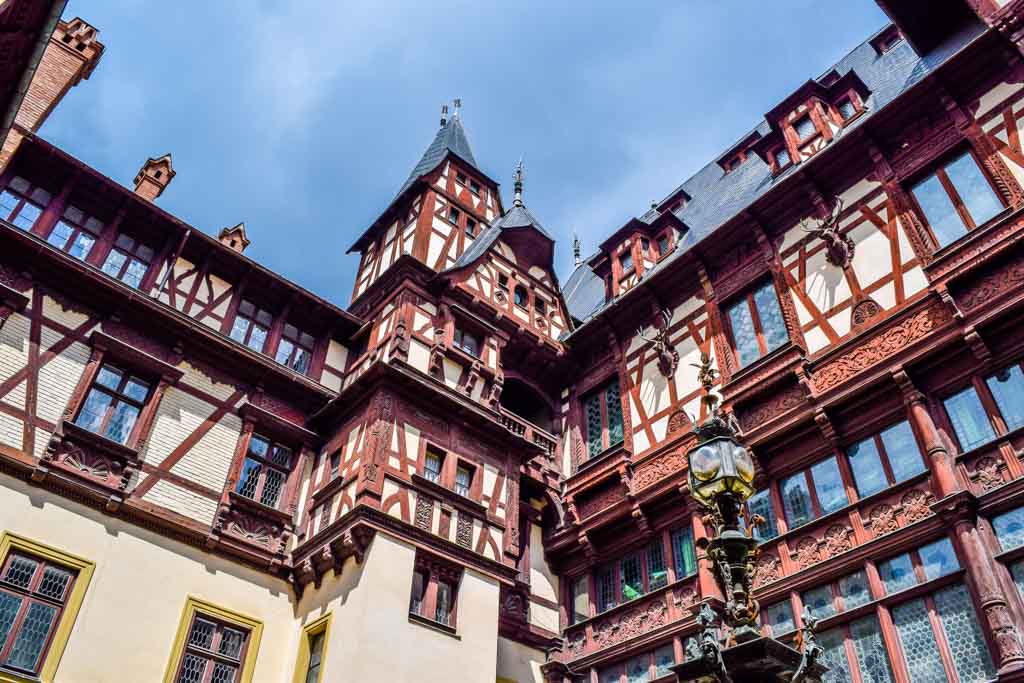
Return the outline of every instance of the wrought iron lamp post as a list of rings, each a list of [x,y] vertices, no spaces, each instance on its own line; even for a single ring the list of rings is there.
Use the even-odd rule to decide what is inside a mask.
[[[752,596],[755,565],[758,554],[758,541],[743,530],[742,516],[743,504],[754,492],[755,463],[752,454],[740,441],[734,418],[721,412],[712,389],[717,373],[706,354],[702,355],[698,376],[704,388],[704,400],[709,418],[695,427],[698,442],[687,454],[690,492],[706,512],[705,519],[710,522],[710,537],[698,543],[726,600],[721,617],[730,635],[725,643],[716,624],[718,617],[708,603],[703,604],[698,620],[702,627],[699,644],[691,647],[687,662],[674,668],[679,681],[717,681],[721,683],[774,682],[815,683],[826,669],[817,662],[822,653],[813,636],[814,619],[805,608],[804,625],[799,638],[802,652],[773,639],[761,636],[757,627],[759,604]]]

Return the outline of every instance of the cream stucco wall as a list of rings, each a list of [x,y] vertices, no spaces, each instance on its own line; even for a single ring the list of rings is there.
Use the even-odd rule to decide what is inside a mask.
[[[0,474],[0,528],[94,562],[96,568],[57,672],[56,680],[77,683],[109,683],[113,681],[162,681],[171,653],[171,649],[187,597],[191,595],[262,621],[264,629],[253,679],[254,683],[278,683],[290,680],[299,634],[289,584],[166,538]]]
[[[545,662],[544,652],[504,638],[498,638],[497,666],[497,680],[502,683],[543,683],[543,675],[540,668]]]
[[[458,593],[457,638],[409,621],[408,610],[415,555],[414,547],[392,536],[379,532],[371,543],[361,566],[352,558],[346,560],[340,577],[329,572],[318,588],[308,585],[298,605],[298,613],[303,624],[308,624],[329,612],[333,613],[331,633],[324,673],[324,681],[352,682],[387,681],[425,683],[494,683],[496,676],[499,587],[496,581],[469,569],[465,572]]]

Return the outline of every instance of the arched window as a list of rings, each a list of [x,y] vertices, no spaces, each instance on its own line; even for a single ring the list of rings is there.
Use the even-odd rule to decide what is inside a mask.
[[[528,306],[528,293],[526,288],[522,285],[517,285],[514,289],[514,301],[516,305],[525,308]]]

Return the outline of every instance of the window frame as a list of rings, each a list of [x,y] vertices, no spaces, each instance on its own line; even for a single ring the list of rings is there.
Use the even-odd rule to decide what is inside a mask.
[[[479,502],[482,492],[482,469],[479,464],[471,460],[460,456],[424,438],[421,442],[420,449],[417,460],[416,475],[434,486],[447,490],[454,496],[464,499]],[[437,481],[428,476],[426,467],[428,452],[434,452],[440,456],[440,472]],[[457,487],[457,473],[460,468],[468,470],[470,474],[470,481],[467,494],[460,493]]]
[[[984,378],[973,374],[967,383],[960,385],[955,389],[942,394],[938,399],[947,430],[961,454],[968,453],[993,446],[998,440],[1010,434],[1006,428],[1006,424],[987,384],[987,374]],[[969,389],[973,389],[985,414],[985,418],[992,432],[993,436],[966,449],[956,428],[952,415],[947,405],[947,401]]]
[[[587,573],[576,577],[569,582],[565,597],[568,601],[567,609],[571,626],[640,599],[675,583],[694,578],[699,570],[695,561],[695,570],[682,577],[678,572],[674,540],[676,533],[689,533],[689,541],[696,561],[696,549],[694,545],[691,521],[681,525],[662,529],[646,542],[618,555],[614,558],[590,569]],[[624,595],[623,563],[635,558],[640,579],[640,592],[635,596],[627,599]],[[574,586],[583,577],[587,577],[588,601],[588,610],[591,614],[585,619],[575,620]],[[660,548],[662,564],[665,578],[661,585],[652,586],[651,550],[655,547]],[[603,577],[610,575],[613,603],[606,603],[602,591]]]
[[[33,183],[21,176],[13,175],[1,190],[0,194],[8,193],[17,198],[14,208],[5,216],[0,215],[4,220],[20,230],[31,233],[44,214],[46,209],[53,200],[53,194],[41,186]],[[14,222],[21,214],[26,204],[30,205],[39,210],[39,214],[33,219],[32,223],[27,228]],[[28,190],[23,191],[14,187],[14,182],[18,180],[24,181],[28,186]],[[47,200],[44,205],[34,196],[38,191],[47,194]]]
[[[850,476],[858,501],[885,491],[892,487],[910,480],[928,471],[928,464],[915,431],[908,416],[843,447],[842,452],[850,471]],[[921,463],[920,471],[901,480],[897,480],[890,455],[882,437],[882,434],[906,422],[909,429]],[[869,440],[873,442],[883,471],[886,483],[880,490],[864,494],[860,489],[849,451],[852,446],[855,446]]]
[[[625,443],[626,428],[625,415],[621,405],[622,391],[618,375],[614,374],[600,382],[586,392],[580,399],[582,423],[582,430],[586,456],[585,462],[596,458],[606,451]],[[610,439],[611,425],[608,413],[608,389],[614,385],[617,387],[619,395],[619,418],[623,434],[623,439],[612,444]],[[587,410],[588,400],[600,395],[600,412],[601,428],[600,447],[595,450],[591,448],[590,425]]]
[[[279,440],[251,430],[246,436],[242,452],[239,475],[232,489],[233,493],[265,508],[281,512],[287,503],[289,487],[301,450],[285,444]],[[270,506],[262,501],[269,470],[277,471],[283,477],[275,504]],[[259,471],[252,497],[245,494],[240,490],[249,479],[244,477],[246,470],[246,462],[251,460],[259,465]],[[288,452],[288,464],[283,466],[276,462],[268,455],[276,449],[282,449]],[[253,451],[253,439],[259,439],[267,444],[267,456]]]
[[[1009,206],[1006,199],[982,162],[973,146],[965,142],[954,146],[928,164],[904,183],[905,190],[920,221],[932,238],[935,251],[939,251],[959,242],[973,231],[990,223],[1004,213]],[[1002,208],[981,224],[976,224],[957,189],[949,178],[945,168],[966,155],[970,156],[979,172],[988,185]],[[944,244],[941,243],[914,191],[919,186],[932,176],[936,177],[960,220],[965,233]]]
[[[329,612],[303,627],[297,655],[295,672],[293,678],[293,683],[308,683],[309,669],[311,665],[312,649],[312,639],[318,635],[323,637],[319,663],[319,670],[314,683],[322,683],[324,679],[324,664],[326,660],[330,642],[333,612]]]
[[[262,621],[207,601],[190,594],[186,599],[164,677],[162,683],[175,683],[185,658],[188,635],[197,616],[204,616],[212,621],[223,623],[231,627],[248,631],[244,654],[240,659],[237,679],[235,683],[251,683],[253,675],[263,629]]]
[[[88,383],[84,385],[81,399],[75,407],[71,422],[83,430],[114,443],[133,449],[140,440],[142,431],[147,428],[146,421],[148,409],[157,395],[157,388],[160,383],[159,378],[155,380],[118,361],[105,357],[98,362],[96,370],[88,379]],[[123,403],[135,408],[137,412],[132,427],[124,441],[116,440],[106,433],[118,406]],[[85,408],[94,392],[99,393],[111,398],[111,402],[105,409],[99,425],[94,430],[80,423]],[[135,380],[146,385],[146,397],[140,401],[123,392],[131,380]],[[100,375],[107,367],[121,375],[117,388],[113,389],[99,383]]]
[[[69,201],[63,208],[62,212],[44,237],[48,244],[77,260],[87,262],[99,243],[102,235],[107,226],[106,222],[101,221],[94,215]],[[70,252],[74,247],[83,233],[91,236],[92,242],[82,256],[76,256]],[[57,244],[51,240],[55,235],[62,223],[71,231],[62,245]],[[72,219],[67,213],[73,209],[82,212],[82,220]],[[88,227],[92,220],[100,225],[95,232]]]
[[[133,288],[142,291],[142,285],[146,282],[156,260],[157,251],[127,233],[121,232],[116,237],[113,244],[108,251],[99,265],[100,270],[109,276]],[[124,279],[134,261],[143,265],[142,274],[137,284],[132,284]],[[107,264],[116,253],[124,256],[125,260],[118,268],[116,274],[107,270]],[[135,245],[130,250],[117,244],[123,238],[129,240]],[[142,250],[150,250],[150,257],[148,261],[144,260],[138,253]]]
[[[274,361],[302,375],[307,376],[311,373],[317,346],[317,340],[316,336],[303,331],[298,325],[286,322],[281,329],[281,336],[277,343],[277,348],[274,353]],[[305,353],[305,366],[300,369],[295,364],[300,357],[300,352]],[[292,347],[283,360],[281,355],[286,342]],[[270,342],[270,334],[268,330],[268,336],[265,346],[265,351]],[[289,335],[289,328],[295,331]],[[272,324],[270,330],[274,329]]]
[[[457,632],[459,595],[464,574],[464,570],[434,557],[418,554],[415,560],[410,588],[409,607],[408,611],[410,622],[421,623],[453,635]],[[438,593],[440,584],[449,586],[450,598],[445,620],[438,619]],[[423,595],[418,605],[413,604],[415,582],[418,575],[424,577]]]
[[[851,504],[847,482],[843,474],[843,468],[838,453],[833,453],[789,474],[781,476],[776,479],[782,504],[781,514],[786,526],[786,533],[815,522],[826,516],[838,512]],[[831,459],[835,461],[836,466],[847,502],[834,510],[825,512],[822,507],[812,473],[813,468]],[[799,476],[803,476],[808,489],[813,516],[809,519],[798,524],[792,524],[786,512],[786,505],[785,496],[782,486],[783,480],[788,480]],[[776,511],[777,520],[780,511]]]
[[[227,327],[229,338],[251,350],[265,355],[269,347],[271,335],[274,326],[275,315],[267,309],[263,309],[250,299],[241,298],[230,323]],[[250,345],[253,329],[257,327],[265,330],[265,336],[261,348],[257,349]],[[248,323],[241,339],[234,336],[234,330],[239,320],[244,320]],[[259,319],[261,312],[270,317],[270,322],[265,326]],[[253,312],[251,316],[241,311],[246,304],[252,306]]]
[[[772,171],[777,175],[793,165],[793,156],[785,142],[773,147],[769,153],[771,160]],[[785,152],[786,156],[786,164],[781,164],[779,160],[779,152]]]
[[[759,360],[792,342],[792,337],[786,321],[781,298],[773,279],[768,278],[746,289],[743,293],[729,299],[723,307],[723,317],[728,330],[728,337],[732,351],[741,369],[748,368]],[[783,343],[773,349],[769,350],[766,340],[760,311],[755,298],[758,292],[768,287],[774,295],[780,312],[786,339]],[[736,332],[733,326],[731,311],[742,303],[746,305],[750,315],[759,352],[757,358],[746,360],[741,357],[737,344]]]
[[[35,672],[28,674],[4,667],[0,669],[0,678],[19,683],[54,683],[59,662],[68,643],[95,569],[95,563],[90,560],[77,556],[17,534],[5,531],[0,536],[0,566],[5,568],[12,554],[25,555],[71,571],[76,574],[67,588],[62,608],[56,617],[47,641],[39,655]]]

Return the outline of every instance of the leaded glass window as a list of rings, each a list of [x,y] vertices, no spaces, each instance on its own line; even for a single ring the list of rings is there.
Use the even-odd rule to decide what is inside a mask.
[[[58,623],[76,575],[70,570],[39,558],[18,553],[10,553],[0,571],[0,653],[5,653],[0,666],[35,675],[39,671],[52,634]]]
[[[627,683],[645,683],[650,680],[649,667],[650,656],[646,654],[631,659],[626,662],[626,675]]]
[[[927,581],[953,573],[960,568],[959,563],[951,542],[947,536],[921,547],[918,552]]]
[[[290,324],[285,324],[275,357],[277,362],[290,368],[301,374],[306,374],[310,367],[315,341],[312,335],[300,330],[295,326]]]
[[[969,386],[944,401],[945,408],[958,438],[962,450],[966,452],[995,438],[995,433],[974,386]]]
[[[873,615],[851,622],[850,631],[853,642],[858,667],[861,674],[861,678],[864,683],[892,683],[894,680],[888,655],[881,634],[877,617]]]
[[[830,584],[805,591],[801,595],[801,600],[806,607],[811,611],[812,615],[819,619],[825,619],[837,613],[835,602]]]
[[[657,648],[654,652],[655,677],[661,677],[671,674],[671,668],[675,663],[673,645],[670,643]]]
[[[934,596],[936,608],[958,674],[962,683],[979,683],[995,678],[996,672],[979,625],[978,618],[966,588],[961,583],[938,591]]]
[[[793,124],[793,126],[799,140],[802,142],[806,140],[818,131],[809,114],[805,114]]]
[[[893,619],[899,638],[904,660],[912,682],[943,681],[947,678],[942,661],[938,655],[938,647],[932,628],[924,599],[915,599],[893,608],[892,613]]]
[[[992,519],[992,526],[1003,551],[1024,545],[1024,507],[1020,507],[997,516]]]
[[[600,388],[585,397],[583,402],[588,452],[588,457],[594,457],[605,450],[622,442],[624,437],[620,390],[617,376]]]
[[[263,352],[265,347],[270,328],[273,322],[273,317],[270,312],[259,308],[250,301],[242,300],[230,331],[230,337],[235,340],[258,352]]]
[[[911,191],[919,206],[940,247],[947,245],[990,219],[1003,210],[1003,204],[971,153],[967,150],[916,184]]]
[[[878,564],[878,572],[888,594],[893,594],[917,584],[911,556],[907,553],[892,558]]]
[[[753,536],[761,541],[771,540],[777,535],[777,528],[770,490],[765,489],[755,493],[747,502],[748,513],[751,521],[756,514],[763,518],[762,522],[753,526]]]
[[[843,603],[843,610],[849,610],[858,607],[871,601],[871,596],[868,581],[866,574],[862,569],[841,578],[838,583],[839,593]]]
[[[777,295],[772,282],[768,281],[746,296],[729,306],[728,313],[736,355],[740,365],[744,366],[783,345],[788,339],[788,334]]]
[[[318,683],[320,675],[325,637],[325,632],[321,631],[310,637],[309,642],[309,659],[305,679],[305,683]]]
[[[247,454],[242,464],[242,468],[235,490],[238,494],[271,508],[278,509],[282,500],[282,496],[292,460],[292,450],[258,434],[252,434],[249,441]]]
[[[639,555],[633,554],[627,556],[621,560],[620,564],[621,574],[621,594],[623,603],[643,595],[644,591],[641,570],[641,563]]]
[[[139,288],[154,256],[153,249],[122,233],[117,238],[113,247],[107,256],[102,267],[103,272],[117,279],[134,288]]]
[[[203,683],[207,681],[219,683],[236,683],[248,640],[249,631],[236,626],[218,621],[198,612],[193,619],[186,641],[185,649],[176,679],[178,683]]]
[[[647,566],[648,590],[655,590],[667,584],[668,579],[663,546],[661,539],[659,538],[648,546],[647,553]]]
[[[470,496],[473,472],[469,466],[461,464],[456,468],[456,474],[454,490],[460,495],[466,497]]]
[[[75,424],[89,431],[103,436],[120,444],[127,444],[143,407],[151,392],[149,383],[106,362],[100,368],[90,388],[75,420]]]
[[[1007,429],[1012,430],[1024,425],[1024,374],[1018,365],[1013,365],[987,378],[986,382],[1005,422]]]
[[[817,641],[824,651],[821,661],[828,669],[822,679],[823,683],[848,683],[852,678],[845,646],[845,634],[843,628],[836,628],[817,634]]]
[[[46,241],[77,259],[85,261],[104,227],[103,223],[94,217],[87,214],[81,209],[70,204],[65,210],[63,215],[51,231]]]
[[[765,625],[769,626],[771,630],[771,635],[776,638],[792,631],[796,628],[790,601],[786,599],[763,608],[762,611]]]
[[[0,192],[0,217],[21,229],[26,231],[30,231],[51,199],[51,194],[39,187],[33,187],[31,183],[23,178],[15,176],[11,181],[7,188]]]
[[[696,573],[697,567],[692,531],[688,528],[674,530],[671,534],[671,542],[676,579],[680,579]]]
[[[598,611],[603,612],[616,606],[617,602],[616,578],[614,566],[607,566],[597,571],[596,581],[598,596]]]

